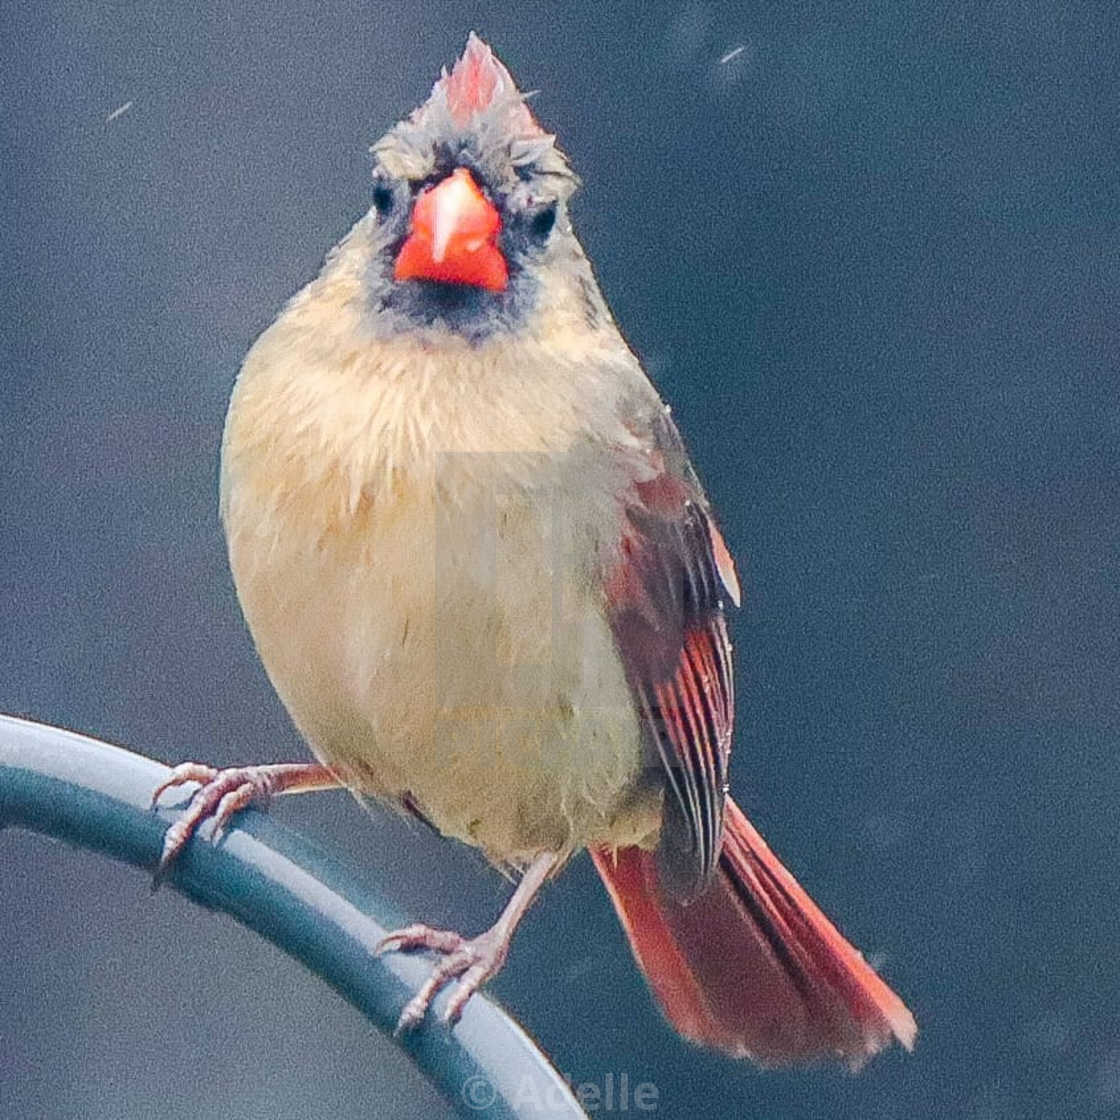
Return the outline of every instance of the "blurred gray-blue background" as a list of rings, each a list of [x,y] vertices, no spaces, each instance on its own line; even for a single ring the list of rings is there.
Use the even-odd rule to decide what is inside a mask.
[[[167,760],[264,761],[305,757],[257,663],[231,588],[215,509],[216,461],[225,401],[245,349],[369,203],[367,145],[422,98],[473,27],[494,44],[585,178],[575,220],[620,323],[674,407],[743,572],[747,604],[735,621],[742,711],[732,780],[737,796],[791,867],[911,1004],[923,1029],[915,1055],[886,1054],[856,1079],[833,1069],[765,1075],[682,1044],[659,1019],[587,859],[580,858],[529,915],[495,991],[575,1081],[654,1081],[661,1115],[820,1119],[1120,1117],[1120,618],[1117,358],[1120,353],[1120,12],[1108,3],[433,3],[160,3],[5,4],[0,21],[3,187],[0,197],[0,709],[74,727]],[[31,1118],[421,1118],[447,1113],[355,1011],[267,944],[165,891],[152,899],[142,875],[19,833],[0,837],[0,1117]],[[491,922],[509,888],[472,853],[330,793],[282,802],[277,816],[316,837],[418,917],[473,931]]]

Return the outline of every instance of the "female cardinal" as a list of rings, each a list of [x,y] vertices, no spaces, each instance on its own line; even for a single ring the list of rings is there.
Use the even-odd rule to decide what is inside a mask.
[[[161,869],[211,815],[218,833],[237,809],[275,793],[342,785],[400,806],[522,876],[497,924],[474,939],[416,924],[387,936],[380,950],[428,949],[442,958],[400,1017],[403,1028],[419,1023],[439,988],[457,978],[449,1020],[502,964],[517,923],[545,881],[578,849],[588,848],[664,1014],[685,1037],[767,1065],[833,1055],[856,1066],[895,1037],[909,1049],[917,1029],[910,1013],[786,871],[727,794],[734,691],[723,600],[740,601],[735,571],[672,419],[613,322],[567,217],[577,179],[492,51],[473,34],[459,62],[437,82],[427,102],[374,145],[373,205],[247,354],[230,403],[222,452],[221,508],[240,602],[273,685],[320,762],[223,769],[185,763],[155,793],[191,780],[202,782],[186,812],[167,832]]]

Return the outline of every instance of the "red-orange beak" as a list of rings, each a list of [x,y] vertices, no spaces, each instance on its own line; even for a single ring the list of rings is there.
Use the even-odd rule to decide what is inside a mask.
[[[461,166],[433,187],[426,189],[416,200],[413,207],[409,234],[396,258],[394,276],[396,280],[418,279],[473,286],[496,291],[504,291],[509,280],[506,260],[495,242],[502,223],[498,211],[482,193],[470,172]]]

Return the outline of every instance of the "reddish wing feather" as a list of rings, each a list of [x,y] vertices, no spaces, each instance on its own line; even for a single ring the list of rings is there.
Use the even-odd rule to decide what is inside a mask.
[[[733,684],[730,647],[723,615],[723,596],[730,593],[737,602],[738,587],[727,551],[706,510],[706,502],[670,420],[663,413],[655,430],[657,444],[651,459],[657,470],[651,479],[635,484],[624,511],[626,520],[619,564],[606,580],[611,622],[652,750],[664,767],[669,791],[659,853],[666,882],[683,898],[697,894],[712,875],[720,852],[733,717]]]
[[[635,485],[627,505],[620,560],[607,582],[611,622],[648,738],[665,769],[667,789],[659,850],[655,854],[637,848],[591,851],[643,970],[669,1020],[688,1038],[768,1065],[839,1056],[855,1068],[895,1037],[909,1049],[917,1032],[911,1013],[832,925],[772,853],[725,791],[734,707],[731,659],[720,597],[725,592],[738,604],[739,590],[730,556],[708,515],[704,498],[667,415],[655,430],[652,479]]]

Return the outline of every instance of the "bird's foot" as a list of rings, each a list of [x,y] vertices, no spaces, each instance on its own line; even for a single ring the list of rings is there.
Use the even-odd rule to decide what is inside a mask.
[[[396,1029],[398,1034],[416,1027],[424,1018],[436,994],[452,980],[458,979],[455,993],[448,1006],[444,1020],[450,1024],[457,1022],[472,995],[499,971],[507,958],[510,935],[496,926],[472,939],[466,939],[457,933],[417,924],[406,927],[389,934],[379,942],[375,950],[375,956],[390,951],[408,951],[423,949],[441,954],[443,959],[436,964],[426,982],[402,1010]]]
[[[163,847],[153,882],[153,889],[159,885],[167,870],[205,820],[214,820],[210,841],[217,843],[224,834],[234,814],[252,804],[264,805],[276,790],[276,782],[270,767],[255,766],[221,769],[198,763],[189,762],[177,765],[153,793],[151,802],[153,809],[165,791],[189,783],[199,783],[199,788],[194,791],[182,816],[170,825],[165,833]]]

